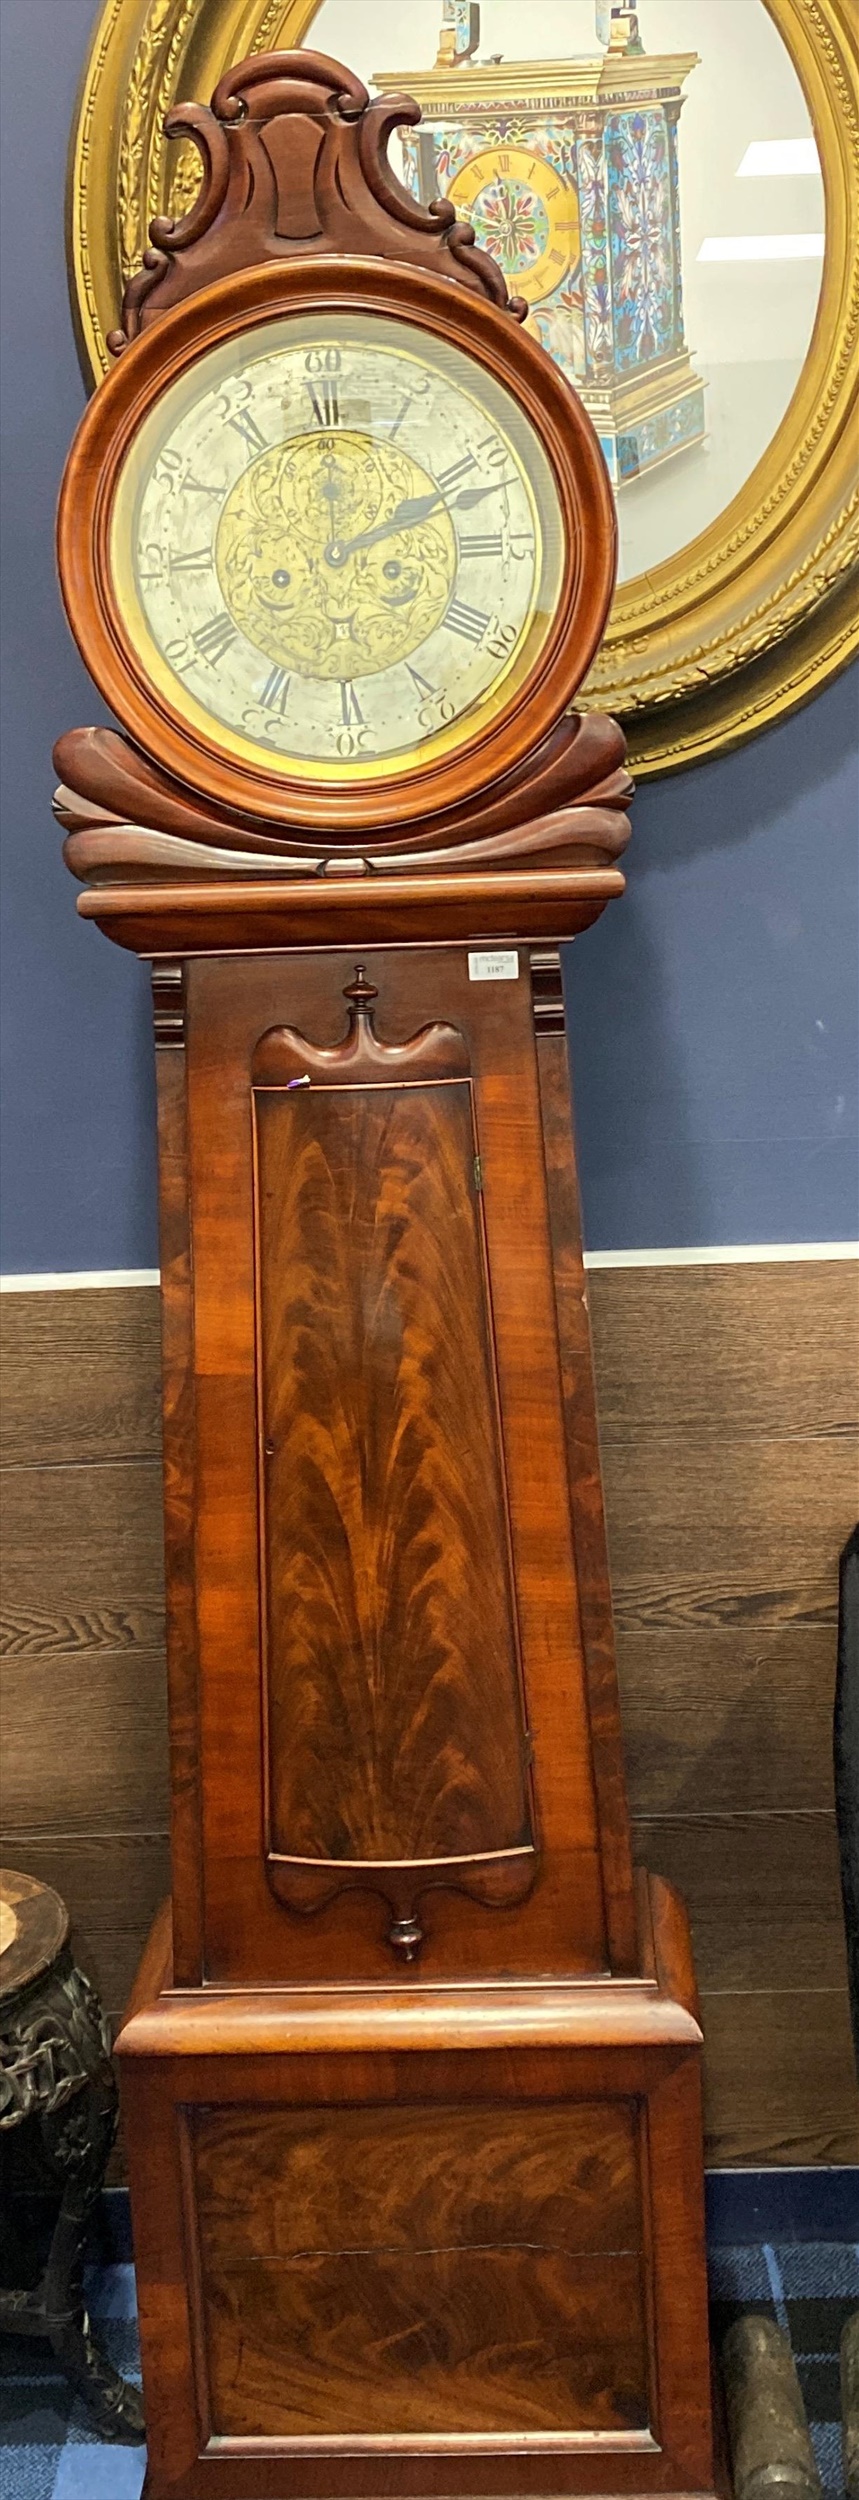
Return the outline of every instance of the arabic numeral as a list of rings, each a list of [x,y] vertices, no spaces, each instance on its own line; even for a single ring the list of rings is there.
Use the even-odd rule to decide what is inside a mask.
[[[155,464],[153,475],[155,483],[167,486],[169,494],[193,492],[211,496],[218,501],[224,492],[223,486],[202,482],[191,473],[184,456],[169,446],[161,452]]]
[[[165,551],[159,544],[151,542],[138,547],[138,582],[141,587],[152,587],[165,581],[166,565]]]
[[[340,349],[335,346],[330,346],[324,349],[310,349],[305,357],[305,371],[312,376],[323,375],[338,375],[341,370],[342,361]]]
[[[164,657],[169,666],[177,673],[191,665],[195,656],[194,645],[189,635],[183,635],[172,640],[164,646]]]
[[[439,693],[420,707],[418,718],[420,727],[428,734],[451,724],[456,717],[456,705],[453,698],[445,693]]]
[[[517,632],[515,626],[509,625],[495,625],[492,632],[487,636],[485,648],[495,659],[502,660],[508,656],[517,641]]]

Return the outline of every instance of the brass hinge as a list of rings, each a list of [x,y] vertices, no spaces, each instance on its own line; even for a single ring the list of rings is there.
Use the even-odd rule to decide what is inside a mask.
[[[483,1186],[482,1163],[480,1154],[475,1154],[473,1161],[473,1165],[474,1185],[477,1192],[482,1192]]]

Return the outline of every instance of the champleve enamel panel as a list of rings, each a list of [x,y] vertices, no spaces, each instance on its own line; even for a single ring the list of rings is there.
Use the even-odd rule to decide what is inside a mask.
[[[334,312],[278,319],[206,355],[167,392],[144,424],[122,472],[111,526],[111,563],[126,629],[149,679],[185,719],[237,756],[313,780],[400,774],[455,747],[493,719],[539,662],[560,591],[564,552],[561,511],[552,471],[536,435],[509,393],[460,350],[388,317]]]

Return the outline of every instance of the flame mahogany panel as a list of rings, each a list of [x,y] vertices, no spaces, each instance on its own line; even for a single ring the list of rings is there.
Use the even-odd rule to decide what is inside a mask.
[[[479,1887],[487,1854],[526,1851],[511,1870],[519,1894],[534,1878],[523,1727],[478,1198],[471,1088],[467,1078],[334,1084],[326,1068],[321,1083],[299,1076],[255,1091],[257,1155],[270,1882],[281,1898],[307,1908],[352,1884],[373,1884],[408,1923],[427,1877],[407,1862],[451,1861],[446,1880]],[[301,1052],[301,1036],[282,1036],[297,1061],[335,1055]],[[271,1065],[275,1036],[255,1056]],[[408,1049],[387,1056],[408,1067]]]
[[[194,1373],[198,1488],[195,1539],[205,1917],[204,1974],[210,1982],[273,1985],[350,1977],[358,1984],[391,1981],[391,1912],[407,1957],[412,1944],[427,1981],[605,1968],[609,1956],[563,1435],[557,1332],[528,954],[522,951],[518,979],[501,983],[469,981],[466,954],[457,947],[369,956],[370,983],[355,979],[355,956],[200,959],[187,965],[187,1059],[194,1262]],[[265,1727],[265,1531],[261,1534],[259,1476],[274,1476],[288,1520],[287,1462],[265,1457],[259,1354],[269,1329],[270,1392],[276,1333],[295,1287],[295,1230],[278,1246],[277,1227],[286,1219],[273,1207],[254,1224],[254,1099],[261,1130],[267,1099],[281,1138],[310,1135],[302,1126],[327,1103],[326,1153],[372,1099],[407,1080],[397,1122],[433,1119],[433,1150],[426,1153],[423,1204],[435,1208],[421,1238],[426,1284],[439,1298],[452,1294],[430,1227],[453,1221],[439,1213],[447,1191],[458,1208],[456,1238],[470,1275],[456,1287],[455,1362],[439,1347],[432,1490],[439,1517],[454,1524],[433,1577],[431,1603],[448,1646],[444,1669],[432,1661],[432,1722],[410,1739],[410,1763],[435,1737],[440,1672],[449,1680],[453,1732],[443,1765],[434,1757],[421,1813],[442,1847],[441,1799],[471,1755],[470,1862],[422,1886],[416,1937],[415,1878],[371,1846],[384,1882],[368,1889],[366,1855],[360,1884],[343,1888],[358,1773],[349,1761],[350,1797],[330,1860],[309,1867],[271,1855]],[[396,1561],[391,1506],[385,1583],[413,1641],[397,1656],[413,1699],[429,1691],[418,1618],[430,1603],[430,1581],[413,1576],[410,1451],[403,1451],[395,1502],[407,1493],[408,1549]],[[361,1231],[361,1270],[340,1245],[341,1331],[350,1307],[363,1325],[382,1277],[391,1290],[380,1239]],[[371,1591],[379,1573],[379,1521],[368,1505],[352,1557]],[[317,1850],[332,1851],[334,1785],[322,1772],[312,1801]],[[384,1368],[365,1369],[364,1392],[377,1385],[371,1444],[381,1452],[390,1423]],[[510,1612],[527,1696],[527,1785]],[[473,1195],[472,1140],[462,1111],[470,1087],[482,1189]],[[404,1700],[399,1689],[377,1759],[389,1760]],[[326,1546],[339,1604],[347,1567],[342,1547]],[[535,1846],[530,1846],[521,1801],[533,1781]],[[324,1680],[326,1742],[337,1697],[330,1667]],[[314,1249],[313,1328],[327,1262]],[[277,1743],[277,1814],[282,1817],[286,1747]],[[363,1189],[376,1189],[375,1145],[363,1155]],[[418,1817],[386,1831],[417,1846]],[[505,1490],[485,1460],[496,1432]],[[277,1842],[297,1849],[293,1821],[278,1820]],[[468,1536],[473,1589],[463,1588],[463,1537]],[[464,1689],[453,1688],[451,1660],[460,1644]],[[290,1707],[282,1689],[274,1704],[279,1729]],[[350,1754],[351,1736],[336,1739],[338,1761]],[[347,1176],[337,1183],[346,1222]]]
[[[646,2432],[650,2414],[634,2103],[518,2105],[479,2101],[471,2106],[207,2110],[193,2116],[191,2165],[209,2379],[210,2436],[294,2438],[505,2434]]]

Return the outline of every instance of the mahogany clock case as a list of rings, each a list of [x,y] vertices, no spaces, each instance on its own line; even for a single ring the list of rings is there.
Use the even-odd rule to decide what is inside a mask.
[[[590,420],[551,361],[509,315],[445,279],[397,263],[339,258],[258,266],[226,276],[163,316],[127,350],[86,409],[65,472],[58,522],[59,568],[68,615],[84,659],[104,698],[145,753],[206,800],[268,824],[295,827],[335,847],[366,831],[390,838],[391,819],[407,823],[468,805],[489,783],[514,771],[540,744],[565,712],[598,646],[615,579],[616,527],[611,491]],[[535,666],[511,695],[500,717],[435,764],[362,785],[311,787],[279,766],[251,768],[192,722],[146,674],[125,622],[112,570],[111,524],[119,479],[140,427],[165,392],[211,349],[303,312],[358,311],[391,317],[459,348],[515,400],[538,434],[554,476],[562,517],[564,570],[547,641]]]
[[[448,206],[426,212],[390,176],[384,144],[409,101],[374,102],[338,63],[299,52],[242,63],[212,99],[175,117],[204,154],[202,198],[174,230],[164,220],[127,295],[119,365],[83,418],[64,486],[59,537],[64,596],[83,655],[124,729],[67,733],[57,805],[84,914],[152,960],[158,1075],[173,1902],[152,1937],[120,2040],[150,2458],[148,2500],[431,2500],[431,2495],[712,2494],[698,2015],[685,1917],[667,1886],[632,1877],[557,940],[586,927],[621,889],[628,784],[616,725],[567,713],[605,625],[616,560],[611,494],[586,417]],[[151,685],[124,626],[111,570],[111,513],[124,459],[148,410],[209,346],[301,308],[363,305],[455,342],[514,396],[545,448],[562,508],[566,558],[543,664],[460,751],[381,783],[315,789],[224,750]]]
[[[177,977],[156,964],[165,1341],[164,1413],[174,1884],[173,1919],[155,1930],[120,2040],[150,2443],[150,2500],[336,2500],[334,2496],[712,2492],[698,2022],[687,1925],[669,1888],[631,1877],[557,956],[514,949],[515,978],[472,981],[466,948],[373,949],[361,968],[335,949],[191,960]]]

